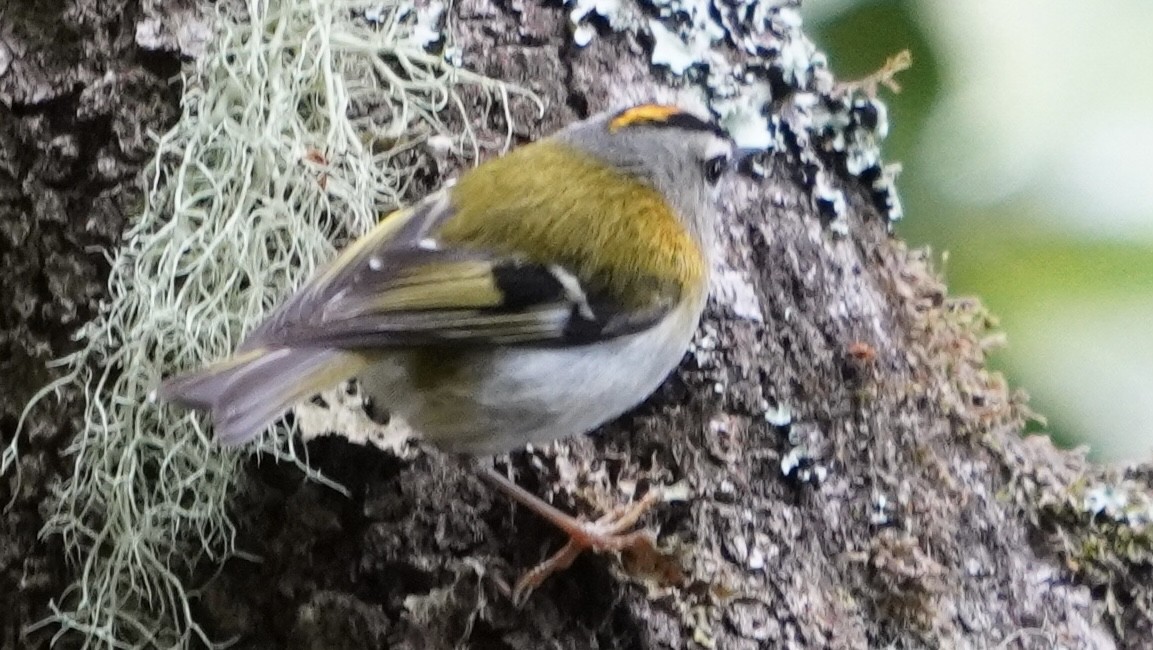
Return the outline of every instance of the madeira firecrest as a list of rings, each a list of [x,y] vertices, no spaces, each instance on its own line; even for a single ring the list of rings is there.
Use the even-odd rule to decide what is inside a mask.
[[[164,399],[211,412],[217,438],[230,445],[250,440],[297,402],[355,376],[370,399],[406,421],[419,436],[448,452],[485,456],[592,430],[644,400],[678,364],[690,343],[706,300],[714,226],[713,189],[735,155],[732,142],[718,126],[678,107],[648,104],[599,114],[467,171],[458,182],[388,216],[303,285],[252,332],[229,359],[165,382],[158,393]],[[588,529],[561,523],[575,537],[588,533],[585,546],[611,547]]]

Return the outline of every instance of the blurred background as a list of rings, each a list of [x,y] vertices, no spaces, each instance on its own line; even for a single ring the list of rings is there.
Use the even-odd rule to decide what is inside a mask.
[[[994,365],[1032,396],[1031,406],[1049,419],[1045,430],[1064,446],[1088,445],[1095,460],[1123,462],[1153,460],[1153,0],[1106,0],[1090,3],[1067,0],[812,0],[802,6],[807,31],[827,53],[839,79],[855,79],[877,70],[888,57],[908,47],[914,67],[896,77],[904,91],[881,94],[890,107],[891,128],[885,161],[904,163],[898,185],[907,215],[896,231],[913,245],[930,245],[936,254],[948,253],[943,269],[953,295],[978,295],[999,318],[1009,346],[995,353]]]

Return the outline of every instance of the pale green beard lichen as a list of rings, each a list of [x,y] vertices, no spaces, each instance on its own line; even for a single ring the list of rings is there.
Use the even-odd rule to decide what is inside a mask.
[[[206,562],[218,565],[237,551],[227,508],[241,454],[214,446],[200,416],[154,403],[148,398],[163,376],[222,357],[281,298],[333,254],[333,245],[368,230],[382,209],[397,205],[412,172],[402,155],[431,136],[476,150],[470,131],[459,137],[447,132],[438,115],[455,110],[468,123],[456,88],[469,83],[506,110],[510,88],[456,68],[422,48],[428,28],[411,8],[396,1],[251,0],[244,11],[221,7],[207,53],[185,72],[181,120],[157,142],[157,153],[146,173],[147,204],[114,256],[105,311],[77,335],[85,349],[61,361],[70,372],[38,394],[32,404],[60,391],[79,391],[86,397],[85,425],[68,450],[74,462],[72,475],[57,491],[55,509],[42,533],[60,536],[77,569],[75,582],[53,602],[53,615],[41,624],[81,635],[83,647],[184,647],[195,639],[212,644],[191,613],[189,576]],[[299,462],[289,434],[281,430],[261,443],[276,456]],[[3,455],[0,474],[16,464],[16,442]]]

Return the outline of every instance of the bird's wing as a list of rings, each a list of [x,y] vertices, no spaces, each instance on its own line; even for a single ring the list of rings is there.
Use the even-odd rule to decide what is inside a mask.
[[[413,207],[389,215],[295,293],[246,339],[239,351],[278,346],[310,346],[349,349],[455,343],[502,345],[522,344],[571,345],[588,343],[639,331],[661,320],[680,299],[675,289],[655,285],[645,305],[627,305],[587,286],[567,267],[535,263],[523,257],[444,245],[432,234],[453,214],[446,193],[440,192]]]

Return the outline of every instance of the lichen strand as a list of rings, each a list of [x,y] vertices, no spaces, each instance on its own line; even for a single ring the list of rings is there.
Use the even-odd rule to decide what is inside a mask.
[[[218,642],[214,617],[193,611],[195,588],[238,550],[230,508],[240,456],[211,443],[201,421],[177,409],[158,406],[150,396],[162,375],[208,362],[230,351],[271,305],[331,255],[333,245],[366,231],[380,213],[409,198],[409,184],[419,180],[425,140],[436,133],[466,160],[478,147],[470,127],[523,92],[453,66],[425,49],[416,34],[421,17],[399,2],[282,2],[220,3],[215,18],[188,32],[177,18],[147,25],[146,43],[167,43],[152,32],[176,25],[178,42],[192,34],[212,34],[202,56],[181,70],[181,116],[173,128],[151,142],[157,148],[144,176],[146,191],[121,245],[112,254],[106,304],[79,327],[77,350],[60,361],[66,372],[32,397],[4,450],[0,472],[19,491],[26,462],[20,451],[26,435],[46,428],[44,403],[58,391],[81,396],[85,411],[68,448],[70,470],[43,508],[50,513],[40,531],[74,563],[72,580],[30,629],[54,633],[79,647],[184,647]],[[282,427],[264,441],[263,452],[273,459],[291,461],[327,489],[344,490],[309,468]],[[109,73],[79,93],[106,99],[128,89],[134,73]],[[99,129],[144,138],[133,119],[98,124]],[[80,143],[63,140],[50,145],[61,159],[75,158]],[[98,173],[115,173],[115,158],[107,152],[87,152],[98,158]],[[456,90],[467,84],[480,102],[468,104]],[[460,127],[449,132],[440,116],[456,113]],[[56,306],[71,299],[64,287],[55,287]],[[65,172],[57,183],[86,181]],[[98,218],[101,213],[79,210],[81,220]],[[132,24],[111,31],[135,34]]]

